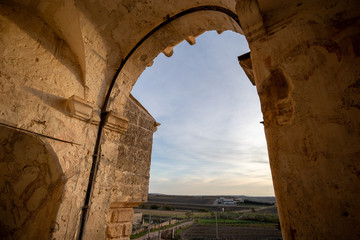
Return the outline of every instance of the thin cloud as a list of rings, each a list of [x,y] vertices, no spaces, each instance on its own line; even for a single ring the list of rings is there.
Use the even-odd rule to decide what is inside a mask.
[[[219,36],[213,32],[209,32],[198,37],[196,46],[190,46],[186,43],[179,44],[175,49],[174,54],[170,59],[161,55],[156,59],[154,65],[143,73],[134,88],[133,93],[161,125],[154,136],[150,182],[150,192],[177,194],[200,194],[273,195],[273,191],[267,155],[263,126],[259,123],[262,119],[258,97],[255,89],[250,83],[238,63],[236,57],[249,51],[245,39],[236,33],[226,32]]]

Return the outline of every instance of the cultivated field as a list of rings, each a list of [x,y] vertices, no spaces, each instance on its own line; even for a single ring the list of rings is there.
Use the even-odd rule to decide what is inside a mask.
[[[154,217],[160,217],[179,218],[186,218],[186,213],[189,211],[169,211],[163,210],[145,209],[135,209],[134,212],[137,213],[143,213],[143,215],[148,216],[150,216],[151,215],[154,220]],[[198,215],[195,215],[201,217],[207,214],[209,213],[195,213]],[[145,220],[147,220],[146,218]]]
[[[165,231],[153,229],[157,224],[174,219],[178,219],[182,221],[194,220],[194,224],[185,229],[177,229],[175,239],[216,239],[216,226],[218,226],[218,239],[256,240],[276,240],[281,239],[281,232],[279,229],[279,222],[274,197],[244,197],[245,202],[230,206],[224,205],[214,205],[215,200],[221,196],[173,196],[158,194],[149,194],[149,202],[142,205],[134,211],[143,213],[144,224],[134,226],[134,229],[148,226],[152,227],[153,231]]]
[[[244,240],[276,240],[281,239],[281,231],[274,227],[250,227],[230,226],[226,226],[222,225],[218,227],[218,239],[224,239],[231,240],[229,239]],[[202,225],[194,224],[189,228],[185,230],[181,233],[181,239],[216,239],[216,225]]]

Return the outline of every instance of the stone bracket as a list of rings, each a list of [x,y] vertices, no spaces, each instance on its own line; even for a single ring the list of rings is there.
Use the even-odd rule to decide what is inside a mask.
[[[111,111],[109,111],[107,117],[106,122],[104,128],[106,129],[120,133],[125,133],[127,130],[128,124],[128,120],[121,116]]]
[[[252,65],[250,54],[250,52],[247,53],[242,55],[238,57],[238,60],[240,65],[249,79],[253,86],[255,86],[255,79],[253,70]]]
[[[96,125],[100,123],[100,113],[99,109],[94,108],[85,100],[73,94],[66,102],[65,107],[65,111],[68,116],[78,119],[82,121],[89,122]],[[128,125],[128,120],[121,116],[111,111],[107,115],[105,124],[104,128],[115,132],[122,133],[126,132]]]
[[[83,121],[89,121],[91,118],[93,114],[93,108],[83,99],[77,96],[73,95],[66,102],[65,107],[65,111],[68,116],[76,118]]]

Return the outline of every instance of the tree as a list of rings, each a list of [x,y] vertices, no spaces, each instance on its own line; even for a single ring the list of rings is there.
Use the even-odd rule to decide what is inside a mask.
[[[192,218],[193,217],[193,213],[191,212],[186,212],[185,215],[187,218]]]

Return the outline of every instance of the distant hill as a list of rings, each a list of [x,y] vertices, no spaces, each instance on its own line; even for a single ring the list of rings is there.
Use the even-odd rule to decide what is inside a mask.
[[[252,201],[260,202],[269,203],[274,203],[275,205],[276,201],[275,197],[261,197],[245,196],[240,196],[240,198],[241,198]]]
[[[155,194],[148,193],[148,202],[168,203],[177,204],[187,204],[212,205],[214,202],[218,197],[219,196],[196,196],[176,195]]]
[[[167,203],[180,204],[184,204],[207,205],[212,205],[216,199],[221,198],[219,197],[234,198],[242,198],[243,200],[247,200],[251,201],[269,203],[276,203],[275,197],[257,197],[241,195],[231,195],[233,196],[227,195],[212,195],[208,196],[204,195],[203,196],[191,195],[170,195],[155,193],[149,193],[148,196],[148,202]]]

